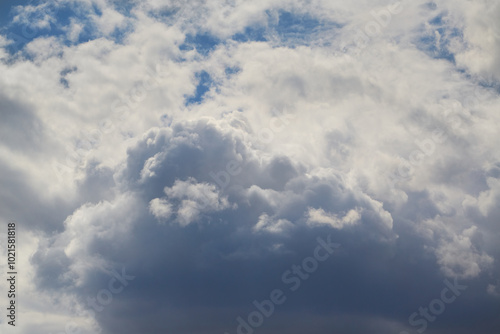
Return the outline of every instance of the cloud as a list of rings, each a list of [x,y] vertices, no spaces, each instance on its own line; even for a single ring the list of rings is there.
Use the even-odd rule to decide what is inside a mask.
[[[181,226],[185,226],[200,218],[200,214],[220,211],[231,207],[226,197],[220,198],[219,194],[216,190],[216,186],[206,183],[197,183],[195,179],[190,178],[186,181],[176,180],[172,187],[166,187],[164,190],[169,200],[177,202],[176,220]],[[150,203],[151,211],[157,219],[168,219],[172,213],[172,205],[165,199],[155,198]]]
[[[275,221],[266,214],[262,214],[253,229],[257,232],[262,230],[271,233],[282,233],[288,229],[293,228],[293,224],[289,221],[285,219],[279,219]]]
[[[471,332],[496,333],[493,306],[498,300],[499,216],[498,105],[497,41],[494,20],[498,7],[491,1],[472,3],[468,1],[401,2],[399,8],[386,1],[205,1],[51,1],[16,8],[12,22],[0,36],[0,126],[1,222],[15,221],[27,231],[21,247],[24,288],[30,300],[20,317],[21,333],[30,334],[42,330],[60,332],[73,320],[86,332],[126,332],[224,333],[237,330],[237,318],[251,313],[254,302],[266,299],[275,288],[286,292],[287,301],[257,330],[271,334],[277,327],[291,333],[332,331],[360,333],[374,328],[381,332],[413,331],[408,315],[435,298],[445,278],[460,278],[469,289],[426,331],[437,334]],[[293,292],[282,279],[282,273],[314,253],[318,236],[342,246]],[[107,304],[104,297],[115,272],[123,269],[136,278]],[[102,300],[100,312],[88,299]]]
[[[308,219],[307,223],[311,225],[318,224],[324,224],[332,226],[333,228],[340,229],[344,227],[344,226],[348,226],[356,223],[361,217],[360,213],[355,210],[351,210],[345,214],[345,216],[341,218],[338,218],[337,215],[328,213],[319,207],[319,209],[309,208],[308,215]]]
[[[470,239],[474,234],[478,227],[474,226],[465,230],[459,236],[453,236],[452,242],[441,241],[442,243],[437,250],[438,263],[439,263],[444,267],[445,273],[449,276],[474,277],[480,273],[482,267],[493,265],[493,258],[484,253],[480,254],[477,250],[474,249]]]

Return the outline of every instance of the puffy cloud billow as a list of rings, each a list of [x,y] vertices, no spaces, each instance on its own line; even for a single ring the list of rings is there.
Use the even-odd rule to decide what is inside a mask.
[[[16,221],[18,237],[18,317],[14,328],[3,315],[0,319],[1,333],[231,333],[467,333],[496,334],[500,328],[498,313],[500,302],[500,205],[499,92],[500,6],[494,1],[369,1],[285,0],[281,1],[84,0],[49,0],[0,5],[8,15],[0,16],[0,195],[1,245],[7,240],[7,223]],[[2,247],[1,271],[7,273],[7,247]],[[10,282],[0,282],[4,306]]]

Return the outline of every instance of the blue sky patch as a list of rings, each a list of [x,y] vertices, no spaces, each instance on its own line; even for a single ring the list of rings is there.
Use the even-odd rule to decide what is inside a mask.
[[[203,99],[204,94],[209,90],[212,83],[213,82],[211,77],[206,71],[203,71],[196,73],[196,78],[198,79],[198,83],[194,95],[190,96],[186,99],[185,105],[188,106],[188,105],[193,104],[200,103]]]
[[[249,26],[245,28],[244,32],[233,35],[232,39],[239,42],[264,42],[268,41],[270,36],[277,36],[282,42],[287,43],[308,44],[310,39],[314,39],[314,35],[318,33],[335,29],[341,28],[343,25],[333,22],[323,22],[307,14],[300,14],[282,10],[278,12],[277,18],[270,10],[266,12],[268,17],[266,25],[259,25]]]
[[[206,34],[186,35],[184,43],[179,46],[180,50],[186,51],[196,49],[200,54],[204,55],[208,55],[211,51],[215,49],[220,42],[218,38],[209,34],[205,33]]]
[[[237,67],[229,67],[225,69],[225,74],[229,76],[237,73],[241,71],[241,69]]]
[[[243,33],[238,33],[232,36],[232,40],[239,42],[250,42],[248,41],[262,42],[267,41],[266,37],[265,36],[266,31],[264,27],[262,26],[248,26],[250,27],[246,27]]]
[[[428,22],[432,25],[437,25],[439,26],[443,24],[443,14],[441,14],[437,16]]]
[[[0,16],[0,20],[5,20],[1,33],[13,41],[5,50],[13,55],[22,50],[25,46],[36,38],[45,37],[55,37],[60,38],[63,44],[67,46],[83,43],[103,36],[102,35],[89,17],[90,14],[95,15],[102,15],[101,11],[94,5],[89,8],[77,3],[62,5],[59,8],[52,5],[42,7],[46,10],[31,14],[25,15],[25,19],[29,22],[12,22],[14,15],[18,14],[13,8],[9,11],[6,3],[2,3],[1,8],[5,8],[4,15]],[[76,19],[83,27],[76,41],[67,40],[67,30],[71,23],[71,19]],[[117,44],[122,44],[127,35],[132,31],[132,26],[129,25],[124,28],[115,30],[107,37],[113,39]],[[34,25],[39,20],[43,20],[47,14],[52,17],[48,26],[41,28]],[[118,9],[125,9],[124,4]]]
[[[279,20],[277,25],[275,28],[278,33],[283,34],[307,34],[312,32],[320,26],[320,21],[316,19],[306,15],[296,15],[290,12],[283,11],[279,15]]]
[[[0,2],[0,25],[2,28],[2,30],[9,24],[12,18],[13,12],[13,6],[24,5],[26,5],[30,2],[27,0],[3,0],[1,1]]]
[[[446,13],[442,13],[433,18],[428,23],[435,28],[430,31],[426,31],[424,35],[419,38],[416,42],[417,47],[431,57],[437,59],[445,59],[455,64],[455,56],[450,50],[450,43],[452,39],[457,38],[463,39],[463,33],[459,29],[446,26],[444,20]]]

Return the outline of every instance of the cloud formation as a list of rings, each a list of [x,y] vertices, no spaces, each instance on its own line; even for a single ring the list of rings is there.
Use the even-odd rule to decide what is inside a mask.
[[[24,309],[16,333],[62,332],[77,328],[83,333],[234,333],[247,316],[276,290],[282,291],[287,301],[279,304],[254,333],[417,332],[425,325],[426,333],[498,333],[499,278],[500,154],[496,140],[499,130],[498,51],[500,47],[498,7],[494,1],[350,1],[159,1],[49,0],[14,7],[0,35],[0,164],[2,224],[15,220],[19,224]],[[423,305],[431,310],[443,303],[440,293],[449,285],[444,281],[467,286],[446,309],[427,318],[417,310]],[[319,239],[341,245],[324,261],[313,260]],[[292,289],[282,275],[289,270],[288,282],[299,282],[300,288]],[[110,280],[122,282],[123,290],[118,291]],[[2,317],[0,326],[9,330]]]

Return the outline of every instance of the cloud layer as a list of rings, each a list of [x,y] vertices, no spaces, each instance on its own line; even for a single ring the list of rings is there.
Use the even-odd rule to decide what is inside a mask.
[[[14,7],[0,35],[0,128],[1,222],[18,222],[23,308],[16,333],[65,332],[96,333],[233,333],[253,331],[263,333],[367,333],[497,333],[500,324],[497,315],[500,292],[499,258],[500,154],[496,140],[498,136],[500,22],[496,19],[500,8],[494,1],[319,1],[158,1],[50,0]],[[273,314],[258,321],[250,315],[273,298],[273,291],[281,291],[285,301],[273,304]],[[431,315],[425,316],[421,307],[430,308]],[[341,245],[328,253],[330,244]]]

